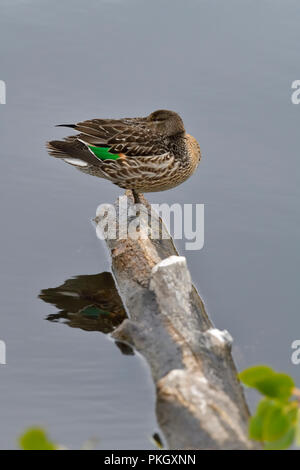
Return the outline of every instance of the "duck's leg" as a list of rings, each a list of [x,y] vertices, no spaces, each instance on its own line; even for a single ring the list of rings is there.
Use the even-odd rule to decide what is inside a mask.
[[[136,190],[132,190],[133,197],[134,201],[136,204],[140,204],[141,202],[139,195],[139,194]]]

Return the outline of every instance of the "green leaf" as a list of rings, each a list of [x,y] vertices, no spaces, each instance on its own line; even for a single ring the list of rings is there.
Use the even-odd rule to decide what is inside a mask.
[[[297,424],[299,415],[299,405],[297,401],[295,400],[296,401],[288,402],[289,403],[285,406],[285,410],[290,421],[290,424],[295,426]]]
[[[280,400],[288,400],[292,394],[292,391],[295,386],[294,382],[292,378],[286,374],[282,373],[275,373],[272,375],[268,375],[264,378],[261,378],[256,384],[256,388],[263,394],[271,398],[276,398]]]
[[[285,406],[282,404],[273,402],[268,408],[265,414],[263,422],[263,426],[262,439],[264,441],[273,442],[278,440],[285,436],[291,426],[291,421],[289,416],[285,410]]]
[[[19,444],[22,450],[56,450],[56,445],[48,439],[48,437],[44,430],[40,428],[29,428],[24,434],[20,436],[19,440]]]
[[[273,369],[267,366],[262,365],[260,366],[254,366],[247,369],[246,369],[240,373],[238,375],[240,379],[246,386],[256,388],[256,385],[258,381],[265,378],[270,375],[273,375],[274,373]]]
[[[265,443],[264,448],[266,450],[283,450],[288,448],[293,444],[295,436],[295,427],[291,427],[283,437],[276,441],[269,443]]]
[[[278,441],[286,435],[290,428],[294,428],[297,421],[298,413],[298,405],[296,401],[287,403],[267,398],[261,400],[257,407],[256,413],[249,419],[249,438],[262,442],[267,442],[269,443]]]
[[[239,374],[240,380],[246,385],[250,387],[256,388],[259,392],[266,396],[270,398],[274,398],[285,401],[289,399],[292,394],[292,391],[295,386],[293,379],[289,376],[287,374],[274,372],[274,370],[267,366],[255,366],[245,370]]]
[[[298,446],[296,447],[300,447],[300,409],[298,409],[297,418],[295,429],[295,444]]]
[[[257,407],[256,413],[250,418],[249,425],[249,437],[252,439],[259,441],[263,441],[263,426],[265,417],[270,407],[272,407],[272,401],[268,399],[265,399],[261,400]]]

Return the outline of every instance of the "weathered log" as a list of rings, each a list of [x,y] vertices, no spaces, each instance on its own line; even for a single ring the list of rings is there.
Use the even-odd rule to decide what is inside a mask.
[[[255,447],[254,443],[248,439],[247,427],[249,412],[231,354],[232,339],[227,331],[220,331],[213,326],[205,310],[204,304],[192,283],[185,258],[178,255],[171,237],[163,238],[166,234],[166,228],[156,213],[151,213],[151,223],[155,217],[159,223],[160,239],[151,238],[150,221],[150,207],[147,201],[141,196],[142,205],[139,209],[140,227],[139,238],[124,237],[118,224],[125,216],[121,212],[128,211],[128,227],[137,215],[131,191],[127,191],[115,205],[116,215],[110,215],[109,228],[115,223],[117,227],[117,238],[106,237],[106,242],[111,254],[113,272],[123,301],[129,316],[112,334],[119,341],[127,342],[143,355],[150,367],[157,394],[156,412],[158,421],[168,448],[173,449],[251,449]],[[107,214],[102,209],[95,219],[98,225],[105,227]],[[120,201],[124,202],[127,197],[128,209],[120,208]]]

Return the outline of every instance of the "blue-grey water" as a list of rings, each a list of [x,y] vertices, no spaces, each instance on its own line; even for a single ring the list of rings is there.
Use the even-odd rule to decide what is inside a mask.
[[[59,286],[72,276],[97,274],[110,269],[109,259],[103,245],[96,237],[91,221],[100,202],[113,202],[121,190],[107,182],[85,175],[47,155],[44,142],[65,135],[65,130],[53,128],[55,124],[97,117],[140,116],[159,108],[173,109],[182,114],[187,130],[200,141],[203,158],[196,174],[184,185],[167,192],[148,195],[150,202],[205,203],[205,247],[200,251],[185,251],[182,243],[177,244],[187,259],[193,277],[216,327],[229,330],[234,339],[234,356],[239,369],[262,362],[291,374],[300,385],[300,367],[291,363],[291,342],[300,338],[299,306],[299,174],[300,170],[299,143],[300,106],[291,103],[291,83],[299,78],[300,6],[298,1],[236,0],[147,1],[143,0],[65,0],[0,0],[0,80],[6,80],[8,102],[0,107],[1,208],[0,337],[7,345],[7,366],[0,366],[0,448],[16,448],[16,437],[28,426],[40,425],[46,428],[54,439],[72,448],[78,448],[84,440],[94,436],[100,438],[99,447],[106,449],[151,449],[150,435],[157,430],[154,392],[148,368],[140,356],[122,354],[108,335],[46,321],[47,316],[57,314],[57,308],[37,298],[41,290]],[[255,404],[256,396],[250,394],[251,407]]]

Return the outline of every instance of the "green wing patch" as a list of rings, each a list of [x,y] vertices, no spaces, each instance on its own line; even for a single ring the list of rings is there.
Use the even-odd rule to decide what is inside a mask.
[[[100,147],[89,145],[90,150],[93,152],[96,157],[102,160],[110,159],[115,160],[119,159],[121,157],[117,154],[114,154],[110,153],[110,148],[108,147]]]

